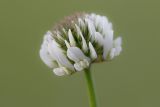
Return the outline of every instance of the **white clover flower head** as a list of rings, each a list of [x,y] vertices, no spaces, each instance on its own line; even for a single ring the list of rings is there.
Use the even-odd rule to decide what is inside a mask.
[[[113,34],[112,23],[108,21],[107,17],[98,15],[93,13],[91,14],[81,13],[77,13],[72,16],[67,17],[61,22],[57,25],[51,30],[48,31],[44,36],[43,42],[41,46],[40,52],[40,56],[44,63],[53,70],[54,73],[59,76],[70,75],[76,72],[82,71],[85,69],[89,68],[91,64],[97,62],[101,62],[111,60],[116,56],[118,56],[122,50],[121,43],[122,45],[122,41],[121,37],[119,37],[115,39],[113,39]]]

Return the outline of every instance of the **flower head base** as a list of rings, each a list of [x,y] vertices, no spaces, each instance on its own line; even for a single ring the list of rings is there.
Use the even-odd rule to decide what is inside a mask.
[[[83,70],[88,68],[92,63],[96,62],[100,62],[110,60],[119,55],[122,50],[121,43],[122,42],[121,37],[119,37],[115,39],[113,39],[113,32],[112,25],[105,16],[102,16],[94,14],[87,14],[84,13],[80,14],[76,14],[67,18],[53,29],[47,32],[44,37],[42,45],[40,51],[40,56],[43,61],[48,67],[52,68],[54,73],[59,76],[68,75],[75,73],[73,72],[83,71]]]

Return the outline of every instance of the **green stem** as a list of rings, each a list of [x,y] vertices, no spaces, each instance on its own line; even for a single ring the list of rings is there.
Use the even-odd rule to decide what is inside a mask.
[[[96,96],[95,94],[94,83],[90,69],[87,69],[85,72],[85,76],[88,88],[88,92],[89,96],[90,107],[97,107]]]

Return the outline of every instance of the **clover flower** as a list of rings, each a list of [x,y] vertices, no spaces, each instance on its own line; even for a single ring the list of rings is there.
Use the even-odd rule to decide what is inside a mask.
[[[72,74],[76,72],[82,71],[88,68],[89,68],[92,63],[101,62],[111,60],[116,56],[118,56],[122,50],[121,43],[122,42],[121,37],[119,37],[115,39],[113,38],[113,34],[112,23],[108,21],[107,17],[98,15],[93,13],[92,14],[82,13],[78,13],[71,16],[65,18],[62,22],[58,23],[55,27],[47,32],[44,36],[43,42],[41,46],[40,52],[40,56],[44,63],[53,70],[54,73],[59,76],[68,75]]]

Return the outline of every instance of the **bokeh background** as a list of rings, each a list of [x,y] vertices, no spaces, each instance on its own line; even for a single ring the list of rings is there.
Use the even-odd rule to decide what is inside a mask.
[[[78,11],[93,12],[103,15],[108,16],[109,20],[112,21],[116,37],[117,36],[122,36],[123,40],[123,50],[122,54],[111,62],[98,64],[94,64],[92,71],[95,77],[99,107],[160,107],[160,29],[160,0],[0,0],[0,107],[89,107],[88,104],[86,86],[83,72],[67,77],[58,77],[54,75],[50,69],[43,64],[39,57],[39,50],[44,33],[54,25],[58,21],[64,17]]]

